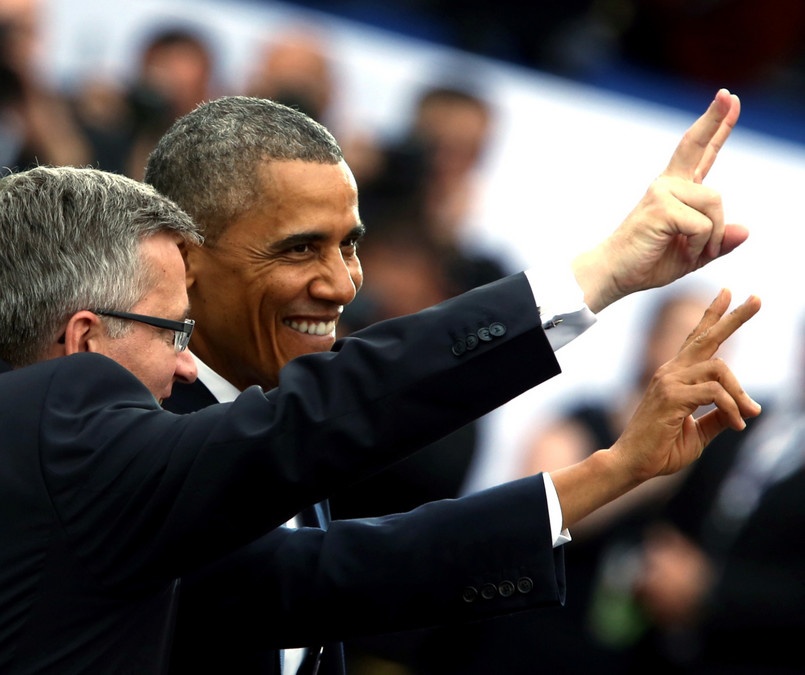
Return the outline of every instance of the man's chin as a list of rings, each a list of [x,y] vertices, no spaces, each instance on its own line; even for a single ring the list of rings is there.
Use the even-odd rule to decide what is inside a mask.
[[[294,340],[294,344],[292,348],[288,350],[289,357],[283,360],[283,365],[294,358],[314,353],[320,353],[330,351],[335,341],[334,335],[317,336],[307,335]]]

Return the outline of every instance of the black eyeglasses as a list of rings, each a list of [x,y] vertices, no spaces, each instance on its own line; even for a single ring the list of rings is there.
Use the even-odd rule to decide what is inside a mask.
[[[133,313],[104,310],[90,310],[96,314],[135,321],[156,327],[174,331],[174,348],[177,353],[184,351],[188,345],[195,325],[195,321],[190,319],[185,319],[182,321],[178,321]]]

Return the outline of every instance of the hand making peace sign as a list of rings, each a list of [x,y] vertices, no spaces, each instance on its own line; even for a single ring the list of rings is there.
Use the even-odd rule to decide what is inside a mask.
[[[729,291],[723,289],[709,307],[697,326],[685,341],[676,357],[658,369],[625,430],[610,449],[598,451],[576,464],[550,472],[561,504],[564,527],[569,527],[597,509],[653,477],[675,473],[697,459],[710,441],[728,426],[741,431],[745,426],[744,419],[758,415],[761,407],[750,398],[723,360],[713,357],[723,342],[759,311],[761,301],[753,295],[727,315],[731,297]],[[702,406],[713,406],[696,420],[692,414]]]
[[[705,113],[687,130],[663,173],[652,182],[645,195],[616,231],[592,251],[582,254],[573,263],[574,274],[585,293],[585,300],[592,311],[596,312],[632,292],[665,285],[731,251],[746,240],[749,231],[741,225],[725,224],[720,194],[702,184],[718,153],[734,127],[740,113],[740,100],[725,89],[721,89]]]

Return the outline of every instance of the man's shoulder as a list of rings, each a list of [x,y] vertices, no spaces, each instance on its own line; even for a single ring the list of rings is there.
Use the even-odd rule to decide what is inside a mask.
[[[96,353],[85,352],[46,360],[21,368],[9,371],[8,374],[23,379],[50,378],[56,375],[67,375],[79,373],[91,378],[97,377],[102,374],[123,377],[134,377],[129,371],[109,357]]]
[[[82,353],[50,359],[8,372],[0,376],[0,390],[5,398],[15,398],[22,392],[37,396],[51,396],[83,398],[82,392],[102,393],[106,396],[128,392],[143,396],[150,396],[146,387],[132,373],[109,357],[95,353]]]

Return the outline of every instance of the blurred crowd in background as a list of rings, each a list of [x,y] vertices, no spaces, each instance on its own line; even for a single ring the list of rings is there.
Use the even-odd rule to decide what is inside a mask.
[[[469,627],[359,642],[348,646],[351,673],[530,673],[536,658],[547,672],[641,673],[646,672],[805,672],[805,661],[790,648],[805,627],[805,447],[802,399],[773,400],[759,422],[745,435],[729,434],[688,473],[620,500],[578,528],[568,549],[568,602],[566,608]],[[341,335],[374,321],[413,312],[512,271],[510,261],[472,247],[463,234],[497,111],[483,92],[463,82],[446,81],[422,89],[402,132],[385,140],[365,134],[331,112],[339,94],[326,45],[312,32],[296,29],[267,42],[259,62],[236,89],[215,78],[215,54],[201,33],[182,25],[165,25],[144,43],[130,83],[88,78],[69,93],[51,88],[39,72],[39,23],[44,6],[36,0],[0,0],[0,166],[10,172],[39,164],[90,165],[140,179],[149,151],[171,123],[203,100],[229,93],[271,98],[297,107],[329,127],[340,141],[360,187],[361,213],[370,230],[360,254],[367,281],[357,300],[344,311]],[[805,4],[796,0],[581,0],[531,3],[421,0],[407,3],[305,2],[300,4],[374,22],[463,49],[572,78],[628,88],[629,68],[708,90],[725,85],[782,104],[777,122],[805,102]],[[634,389],[592,391],[522,440],[516,473],[524,474],[557,468],[608,445],[618,436],[650,374],[671,356],[695,323],[707,298],[693,285],[656,298],[655,314],[642,320],[641,346],[634,352]],[[376,515],[408,510],[426,501],[460,495],[479,452],[478,429],[472,425],[371,482],[331,500],[335,517]],[[805,370],[801,363],[791,363],[797,384]]]
[[[484,0],[418,0],[378,3],[367,0],[297,0],[296,4],[342,15],[475,53],[665,103],[697,106],[690,93],[710,92],[713,87],[726,86],[742,93],[743,99],[752,103],[751,123],[764,130],[805,141],[802,113],[805,108],[805,4],[797,0],[580,0],[524,3],[512,0],[491,3]]]
[[[741,124],[796,140],[805,140],[805,4],[796,0],[578,0],[559,3],[461,2],[438,0],[374,3],[363,0],[298,0],[294,3],[275,3],[257,0],[256,4],[312,8],[533,69],[699,111],[702,91],[708,96],[715,87],[726,86],[740,93],[746,104]],[[41,96],[48,92],[39,91],[41,55],[37,55],[36,17],[32,5],[48,8],[48,1],[4,0],[0,8],[0,77],[4,115],[3,147],[13,142],[8,119],[15,107],[27,106],[30,142],[46,144],[51,157],[99,158],[113,170],[140,159],[126,154],[123,145],[137,145],[144,152],[148,144],[145,137],[177,113],[210,95],[233,92],[215,78],[217,57],[208,27],[185,25],[174,30],[167,26],[163,35],[153,35],[141,47],[138,82],[124,92],[99,81],[82,83],[82,92],[70,92],[71,113],[86,138],[70,133],[66,116],[53,109],[46,116]],[[245,89],[253,93],[264,76],[277,80],[275,87],[287,85],[289,80],[303,77],[310,101],[325,116],[335,96],[333,73],[328,71],[326,47],[309,43],[306,64],[298,56],[268,55]]]

